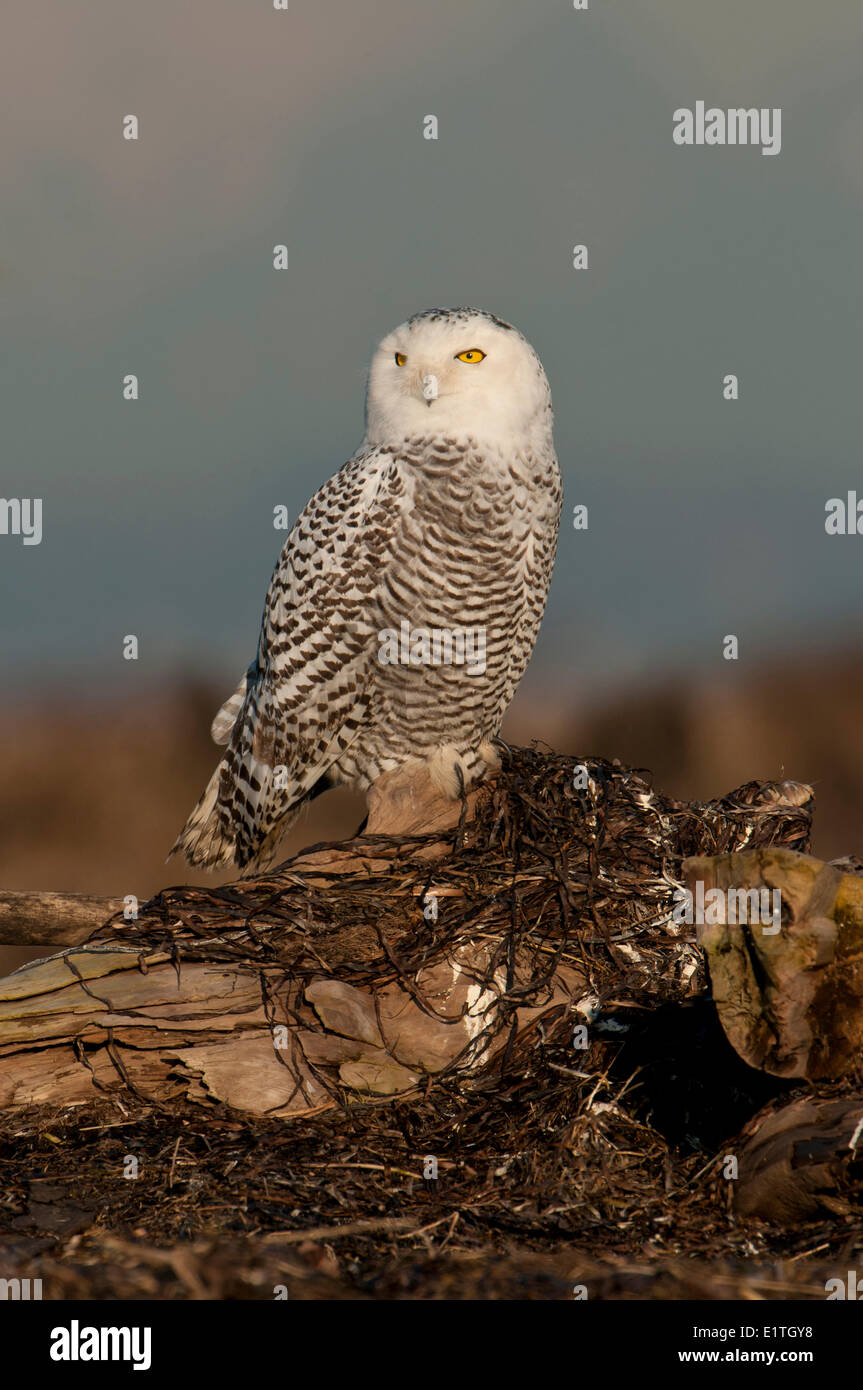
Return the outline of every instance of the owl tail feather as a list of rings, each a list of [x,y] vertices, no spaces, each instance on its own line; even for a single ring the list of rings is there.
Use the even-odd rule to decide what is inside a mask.
[[[234,837],[226,833],[219,806],[221,763],[211,777],[204,792],[194,808],[169,852],[167,862],[176,854],[181,852],[190,864],[212,869],[221,865],[235,862],[236,844]]]
[[[327,787],[323,780],[292,804],[287,806],[274,825],[265,833],[258,832],[250,843],[248,832],[237,838],[220,798],[222,763],[215,771],[171,849],[168,860],[181,851],[189,864],[213,870],[223,865],[236,864],[243,877],[262,872],[273,863],[282,837],[294,822],[306,804]]]

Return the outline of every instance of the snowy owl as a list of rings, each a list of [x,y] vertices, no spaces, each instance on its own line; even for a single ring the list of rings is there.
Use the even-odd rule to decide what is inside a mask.
[[[488,311],[438,308],[414,315],[383,339],[372,359],[366,398],[365,437],[355,455],[312,497],[287,538],[268,589],[257,655],[213,722],[212,738],[227,750],[174,846],[193,864],[213,866],[232,862],[249,873],[274,859],[279,840],[304,803],[338,782],[366,790],[382,773],[409,765],[426,765],[436,786],[454,799],[497,762],[492,742],[530,658],[543,614],[554,562],[561,506],[561,482],[554,449],[551,395],[540,359],[520,332]]]

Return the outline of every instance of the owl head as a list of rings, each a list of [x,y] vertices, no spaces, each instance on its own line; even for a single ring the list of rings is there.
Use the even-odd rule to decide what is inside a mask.
[[[455,438],[471,436],[478,440],[529,443],[543,449],[551,446],[552,412],[549,385],[537,353],[518,330],[489,312],[470,308],[438,309],[417,313],[386,336],[376,350],[371,364],[366,403],[366,438],[371,444],[390,443],[411,437],[443,434]]]

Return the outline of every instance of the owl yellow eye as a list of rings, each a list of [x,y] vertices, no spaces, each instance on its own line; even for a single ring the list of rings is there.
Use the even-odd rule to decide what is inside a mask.
[[[406,355],[399,352],[395,352],[395,361],[396,365],[400,367],[405,365],[407,360]]]
[[[481,362],[485,358],[486,354],[479,349],[471,349],[462,352],[456,355],[456,359],[465,363],[474,364]]]

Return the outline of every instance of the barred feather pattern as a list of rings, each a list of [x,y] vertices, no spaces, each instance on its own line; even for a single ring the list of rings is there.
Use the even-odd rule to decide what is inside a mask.
[[[174,846],[192,863],[213,866],[233,862],[246,872],[263,868],[274,858],[279,841],[302,806],[326,787],[340,782],[365,789],[383,773],[413,760],[450,760],[458,787],[479,780],[488,768],[488,750],[529,660],[541,622],[553,568],[561,506],[560,474],[553,451],[526,441],[516,449],[505,442],[432,432],[412,434],[395,444],[367,444],[314,495],[289,534],[269,586],[256,658],[213,722],[213,739],[226,747],[223,757]],[[381,635],[407,622],[412,629],[484,629],[485,669],[471,672],[465,665],[381,663]]]
[[[280,837],[321,779],[364,787],[411,757],[430,758],[439,747],[456,748],[470,783],[485,769],[479,748],[494,737],[530,658],[543,614],[553,565],[561,503],[559,470],[528,453],[508,459],[505,469],[484,450],[446,438],[416,437],[397,451],[384,446],[361,451],[314,496],[288,537],[269,588],[256,661],[214,722],[213,735],[228,738],[227,751],[174,847],[183,850],[192,863],[261,867],[272,859]],[[407,619],[413,629],[485,628],[485,673],[471,676],[463,665],[381,665],[380,634]]]

